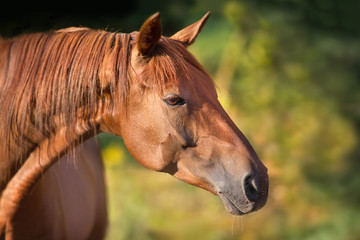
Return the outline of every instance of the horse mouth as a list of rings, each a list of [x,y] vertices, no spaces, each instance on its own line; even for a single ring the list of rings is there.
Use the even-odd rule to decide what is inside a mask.
[[[233,201],[227,196],[221,193],[218,194],[222,201],[226,209],[230,214],[235,215],[242,215],[247,214],[255,210],[255,204],[249,201],[245,201],[242,203],[237,203],[237,201]]]

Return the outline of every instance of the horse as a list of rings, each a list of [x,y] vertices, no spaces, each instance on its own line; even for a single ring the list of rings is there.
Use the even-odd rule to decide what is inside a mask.
[[[148,169],[167,173],[185,182],[204,189],[220,197],[227,211],[234,215],[248,214],[263,207],[267,201],[269,181],[266,168],[247,139],[231,119],[219,102],[214,82],[204,68],[187,49],[196,39],[210,16],[209,11],[198,21],[188,26],[169,37],[162,36],[160,13],[155,13],[144,22],[139,31],[128,33],[110,32],[85,28],[70,28],[42,33],[29,34],[9,39],[0,39],[0,136],[2,140],[0,146],[0,236],[5,239],[101,239],[105,236],[107,220],[106,198],[103,168],[100,155],[93,137],[102,132],[110,133],[123,138],[126,147],[135,160]]]

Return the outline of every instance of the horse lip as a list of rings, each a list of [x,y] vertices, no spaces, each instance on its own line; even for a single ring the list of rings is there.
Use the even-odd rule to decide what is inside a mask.
[[[229,197],[227,197],[224,193],[220,192],[218,192],[218,194],[222,201],[226,209],[230,214],[235,215],[243,215],[251,212],[254,208],[253,204],[249,202],[245,203],[243,206],[239,207],[232,201],[231,201]]]

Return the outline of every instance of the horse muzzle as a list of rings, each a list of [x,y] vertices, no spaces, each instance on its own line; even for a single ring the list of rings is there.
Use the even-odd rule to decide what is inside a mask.
[[[252,173],[245,175],[240,181],[236,181],[236,184],[228,184],[218,187],[217,193],[221,199],[226,209],[230,214],[237,215],[242,215],[250,213],[260,209],[266,204],[268,195],[268,188],[269,184],[267,172],[260,174],[256,175]]]

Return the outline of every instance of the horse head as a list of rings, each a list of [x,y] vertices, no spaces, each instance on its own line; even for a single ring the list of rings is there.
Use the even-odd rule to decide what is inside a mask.
[[[266,168],[259,159],[251,145],[220,104],[212,79],[186,48],[193,43],[209,17],[209,12],[200,20],[178,32],[170,38],[161,36],[160,14],[156,13],[144,22],[139,32],[131,33],[132,46],[129,59],[127,79],[128,83],[126,99],[122,106],[115,106],[111,113],[103,117],[101,130],[122,136],[129,151],[136,160],[149,169],[166,172],[181,180],[193,185],[200,187],[220,196],[227,210],[232,214],[239,215],[249,213],[259,209],[265,205],[268,193],[268,177]]]

